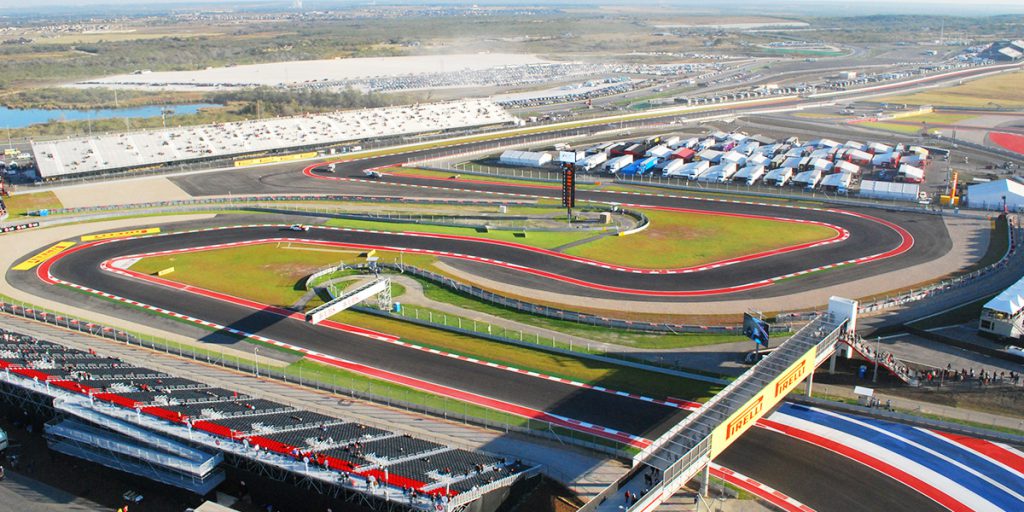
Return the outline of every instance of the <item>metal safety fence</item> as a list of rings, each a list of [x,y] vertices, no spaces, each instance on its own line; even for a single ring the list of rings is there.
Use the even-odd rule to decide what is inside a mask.
[[[626,457],[625,447],[617,442],[538,419],[520,417],[443,396],[423,393],[411,388],[404,388],[385,381],[377,381],[344,371],[318,370],[307,366],[305,372],[302,365],[280,366],[261,362],[256,349],[252,358],[244,357],[237,350],[227,350],[162,339],[78,318],[58,312],[0,297],[0,312],[134,346],[142,347],[209,364],[330,393],[342,400],[349,398],[442,418],[449,421],[478,426],[506,433],[514,432],[552,440],[561,444],[571,444],[617,457]],[[275,346],[246,339],[256,348],[263,347],[267,350],[276,350]]]
[[[495,293],[475,286],[459,282],[445,276],[410,265],[398,263],[383,263],[382,266],[421,278],[443,286],[451,290],[503,307],[522,312],[575,323],[631,331],[642,331],[668,333],[696,333],[737,334],[742,332],[742,326],[715,326],[646,322],[612,318],[535,304]],[[773,332],[789,332],[793,326],[788,323],[775,323],[772,327]]]

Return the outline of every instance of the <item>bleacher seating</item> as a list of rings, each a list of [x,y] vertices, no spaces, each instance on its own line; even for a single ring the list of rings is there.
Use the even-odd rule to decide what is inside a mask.
[[[365,442],[376,438],[395,435],[389,431],[356,423],[343,423],[333,425],[280,432],[266,435],[264,437],[286,444],[302,448],[323,450],[329,448],[344,446],[356,441]]]
[[[362,452],[368,455],[372,455],[376,459],[383,459],[387,460],[396,459],[402,459],[424,453],[435,451],[444,448],[444,445],[414,438],[405,435],[385,438],[379,440],[367,442],[362,444]]]
[[[328,145],[333,143],[480,126],[514,123],[515,119],[502,108],[487,100],[470,100],[345,111],[287,117],[84,137],[31,143],[40,174],[44,179],[109,170],[131,168],[181,161],[192,161],[288,149]]]
[[[300,409],[137,366],[119,360],[69,348],[0,329],[0,367],[12,372],[22,371],[26,377],[48,381],[54,386],[94,395],[96,400],[105,400],[118,406],[138,408],[138,414],[150,415],[165,421],[194,424],[194,428],[226,437],[266,451],[270,450],[287,457],[302,458],[337,471],[372,472],[387,468],[393,481],[418,492],[434,492],[446,484],[454,494],[527,470],[519,463],[508,464],[505,459],[465,450],[340,418]]]

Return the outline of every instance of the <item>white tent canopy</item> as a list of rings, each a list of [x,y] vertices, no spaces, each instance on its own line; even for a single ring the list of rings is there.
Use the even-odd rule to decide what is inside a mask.
[[[1007,315],[1012,316],[1024,309],[1024,279],[1021,279],[985,304],[984,308],[1007,314]]]
[[[1012,180],[1003,179],[995,181],[968,186],[968,203],[971,208],[994,210],[1002,210],[1004,196],[1006,203],[1006,208],[1011,211],[1019,211],[1024,209],[1024,185]]]

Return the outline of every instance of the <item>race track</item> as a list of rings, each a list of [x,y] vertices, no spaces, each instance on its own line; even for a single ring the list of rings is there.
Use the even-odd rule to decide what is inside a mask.
[[[775,297],[855,280],[935,260],[953,246],[940,217],[877,209],[792,207],[778,204],[709,200],[648,194],[580,190],[578,200],[624,204],[631,208],[674,208],[711,214],[752,215],[799,222],[821,222],[837,228],[836,240],[707,268],[652,272],[613,268],[531,248],[484,240],[319,228],[306,232],[290,232],[278,226],[260,226],[188,232],[188,228],[233,225],[240,217],[176,226],[181,232],[80,246],[41,269],[56,280],[304,348],[358,364],[481,397],[501,401],[648,439],[656,437],[687,414],[683,409],[602,390],[600,381],[585,387],[419,350],[328,326],[312,326],[298,318],[275,311],[105,270],[105,263],[125,256],[214,245],[285,239],[355,247],[376,247],[445,254],[446,264],[503,283],[568,294],[621,300],[690,302]],[[721,457],[729,467],[770,484],[818,510],[943,510],[936,503],[882,474],[827,451],[774,432],[756,429],[741,439]],[[427,150],[341,163],[332,175],[284,166],[179,176],[171,179],[191,195],[301,193],[336,193],[429,198],[550,198],[559,196],[558,188],[388,175],[380,180],[363,179],[362,170],[429,157]],[[64,286],[46,285],[31,274],[8,271],[7,279],[16,286],[87,307],[109,309],[112,315],[136,321],[181,325],[123,304],[115,304]],[[786,276],[836,264],[841,268],[791,279]],[[487,144],[466,144],[467,151]],[[584,130],[595,134],[603,127]]]

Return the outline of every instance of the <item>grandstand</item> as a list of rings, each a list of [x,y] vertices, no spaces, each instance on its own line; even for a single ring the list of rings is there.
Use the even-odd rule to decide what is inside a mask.
[[[483,126],[514,124],[517,120],[500,107],[487,100],[468,100],[440,103],[424,104],[346,111],[278,118],[83,137],[31,143],[41,179],[50,179],[93,174],[180,162],[184,163],[321,147],[342,142],[375,139],[429,132],[437,132]]]
[[[293,481],[315,481],[320,491],[333,496],[356,496],[363,505],[376,510],[461,510],[491,491],[506,488],[537,469],[507,458],[457,448],[397,431],[366,425],[352,418],[340,418],[301,409],[157,371],[0,329],[0,398],[34,396],[48,403],[57,416],[45,425],[46,436],[52,449],[204,495],[216,488],[224,479],[223,463],[257,465],[292,476]]]

